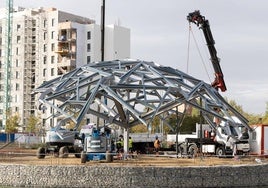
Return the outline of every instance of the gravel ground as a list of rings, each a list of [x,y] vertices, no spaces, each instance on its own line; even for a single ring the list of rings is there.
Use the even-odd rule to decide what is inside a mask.
[[[43,159],[38,159],[35,154],[36,154],[36,150],[22,149],[15,149],[17,150],[0,151],[0,163],[5,164],[9,163],[14,164],[20,164],[43,165],[109,165],[114,166],[118,165],[135,166],[179,166],[205,166],[228,165],[243,165],[261,163],[268,163],[268,158],[262,158],[258,156],[247,156],[232,158],[222,158],[207,156],[201,156],[193,158],[178,158],[174,155],[161,155],[157,156],[153,155],[138,155],[133,158],[128,158],[124,160],[118,160],[115,156],[112,163],[108,163],[105,161],[91,161],[84,164],[82,163],[80,158],[76,158],[73,154],[69,154],[68,158],[59,158],[52,155],[48,155]]]

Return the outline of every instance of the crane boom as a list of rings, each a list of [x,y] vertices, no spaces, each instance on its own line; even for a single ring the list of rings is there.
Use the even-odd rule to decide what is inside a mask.
[[[217,52],[215,46],[215,42],[212,35],[210,27],[209,22],[205,17],[200,14],[200,10],[199,12],[198,10],[191,13],[187,16],[187,20],[195,24],[203,30],[203,33],[205,37],[211,58],[211,60],[215,73],[215,79],[212,83],[211,85],[218,90],[219,89],[223,92],[227,90],[224,80],[222,71],[220,66],[219,59],[217,56]]]

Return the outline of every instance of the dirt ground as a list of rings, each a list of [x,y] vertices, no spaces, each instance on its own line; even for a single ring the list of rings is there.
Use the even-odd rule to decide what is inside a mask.
[[[36,156],[36,150],[24,149],[17,149],[15,150],[4,151],[0,150],[0,164],[19,164],[42,165],[94,165],[98,165],[108,166],[106,165],[115,166],[158,166],[169,167],[198,166],[206,166],[229,165],[242,165],[264,163],[264,164],[268,163],[268,158],[261,157],[257,156],[247,156],[231,158],[223,158],[208,156],[197,156],[193,158],[180,157],[178,158],[174,155],[167,154],[167,153],[157,156],[153,154],[151,155],[138,155],[132,158],[128,158],[119,160],[115,156],[113,162],[109,163],[105,161],[89,161],[85,163],[81,163],[81,158],[76,158],[73,154],[69,154],[68,158],[60,158],[53,155],[48,155],[43,159],[38,159]]]

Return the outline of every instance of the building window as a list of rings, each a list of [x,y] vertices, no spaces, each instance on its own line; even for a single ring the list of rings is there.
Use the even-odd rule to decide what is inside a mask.
[[[19,24],[17,24],[17,31],[19,31],[21,27],[21,25]]]
[[[51,34],[51,39],[54,39],[55,31],[52,31]]]
[[[16,83],[16,88],[15,88],[17,92],[20,88],[19,85],[20,84]]]
[[[20,54],[19,53],[19,48],[16,48],[16,55]]]
[[[19,67],[19,62],[17,58],[16,61],[16,67]]]
[[[51,56],[51,64],[55,63],[55,56]]]
[[[32,42],[35,43],[36,43],[36,37],[34,35],[32,38]]]
[[[54,76],[54,68],[51,68],[51,76]]]
[[[4,88],[2,84],[0,84],[0,91],[4,91]]]
[[[91,32],[89,30],[87,33],[87,40],[90,40],[91,38]]]
[[[44,52],[47,52],[47,44],[44,44],[43,49]]]
[[[43,37],[45,41],[47,38],[47,32],[44,32]]]
[[[47,76],[46,75],[46,71],[48,70],[44,69],[43,70],[43,77]]]
[[[43,59],[43,64],[46,64],[47,62],[47,56],[44,56]]]
[[[50,118],[50,125],[53,125],[53,120],[54,122],[53,118]]]
[[[53,27],[55,24],[55,19],[53,17],[51,25]]]
[[[55,44],[53,42],[51,45],[51,51],[55,51]]]
[[[89,56],[87,56],[87,64],[89,64],[91,60],[91,57]]]
[[[87,45],[87,52],[90,52],[91,50],[91,44],[89,42]]]
[[[44,20],[43,23],[43,27],[46,28],[47,28],[47,20]]]
[[[19,72],[17,70],[15,74],[16,79],[19,79]]]
[[[17,43],[20,43],[21,39],[21,37],[19,36],[17,36]]]
[[[19,112],[19,107],[15,107],[15,112]]]

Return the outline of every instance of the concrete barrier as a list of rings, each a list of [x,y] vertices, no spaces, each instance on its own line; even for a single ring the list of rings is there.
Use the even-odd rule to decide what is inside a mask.
[[[103,187],[183,187],[241,187],[245,186],[252,187],[259,187],[268,186],[268,164],[262,164],[239,166],[224,166],[202,167],[153,167],[109,166],[108,164],[103,166],[94,165],[90,166],[87,165],[83,166],[51,166],[29,165],[12,165],[2,164],[0,167],[0,185],[4,186],[21,187]]]

